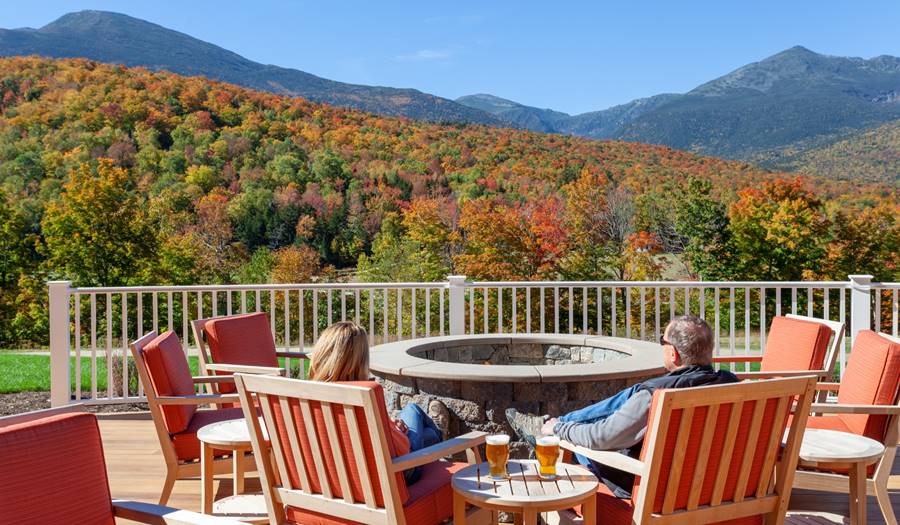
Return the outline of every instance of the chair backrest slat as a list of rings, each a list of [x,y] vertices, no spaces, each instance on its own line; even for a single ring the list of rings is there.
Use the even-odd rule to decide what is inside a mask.
[[[283,449],[283,443],[278,435],[274,417],[268,394],[258,394],[259,406],[263,414],[263,417],[267,432],[269,436],[275,459],[279,475],[282,483],[289,486],[290,482],[286,465],[286,456]]]
[[[311,492],[311,486],[298,439],[296,432],[287,432],[288,442],[297,471],[299,475],[300,486],[306,492]],[[287,428],[296,428],[296,422],[295,422],[289,401],[285,399],[278,403],[284,421]],[[289,485],[290,481],[282,483]],[[288,460],[284,459],[285,463]]]
[[[706,469],[709,458],[709,454],[700,454],[698,458],[698,462],[695,469],[688,501],[686,508],[692,511],[698,507],[700,495],[706,478]],[[701,438],[699,450],[704,451],[709,450],[716,428],[716,424],[721,405],[716,404],[710,407],[706,414],[706,417]]]
[[[774,472],[774,466],[779,450],[776,441],[780,441],[783,437],[782,433],[776,432],[771,432],[769,436],[769,440],[766,446],[766,455],[763,463],[761,475],[756,490],[755,497],[759,498],[769,492],[771,479]],[[774,421],[782,421],[787,415],[786,413],[789,408],[789,397],[783,397],[778,399],[777,405],[775,410]]]
[[[315,430],[313,416],[308,399],[300,399],[299,403],[305,429],[312,453],[314,463],[318,475],[320,488],[325,497],[330,499],[334,497],[328,477],[324,459],[318,438]]]
[[[724,492],[726,479],[736,446],[737,436],[737,432],[743,410],[744,402],[732,404],[729,416],[729,421],[723,444],[723,449],[715,478],[713,491],[711,499],[711,505],[715,506],[721,504]]]
[[[767,402],[764,400],[757,400],[754,404],[753,413],[749,432],[747,438],[744,442],[746,445],[743,450],[743,457],[741,461],[741,465],[737,479],[738,479],[733,498],[735,502],[740,502],[744,500],[752,466],[757,463],[757,453],[758,449],[757,445],[759,438],[763,415],[767,407]]]
[[[334,422],[334,414],[330,403],[321,403],[327,435],[331,444],[331,450],[335,467],[343,495],[344,499],[347,503],[353,503],[353,498],[346,468],[343,458],[343,454],[340,440]]]
[[[364,460],[359,462],[355,462],[358,470],[358,477],[361,481],[362,489],[366,506],[370,508],[376,508],[376,502],[367,463]],[[353,450],[363,450],[363,445],[361,439],[361,434],[353,407],[345,405],[344,410]]]
[[[678,487],[681,481],[682,468],[685,460],[685,449],[693,420],[694,408],[690,407],[682,411],[681,419],[674,449],[674,455],[671,466],[663,504],[663,513],[668,514],[673,511],[676,499]]]
[[[719,521],[721,516],[737,518],[764,514],[776,524],[780,522],[775,509],[783,509],[790,492],[793,471],[796,467],[800,438],[814,393],[816,378],[811,376],[684,389],[661,390],[654,393],[643,455],[648,474],[635,486],[636,508],[634,520],[637,525],[646,523],[663,524],[676,521]],[[785,429],[790,424],[786,453],[780,453]],[[776,478],[789,478],[786,485],[772,482]],[[794,406],[797,412],[794,418],[787,417]]]

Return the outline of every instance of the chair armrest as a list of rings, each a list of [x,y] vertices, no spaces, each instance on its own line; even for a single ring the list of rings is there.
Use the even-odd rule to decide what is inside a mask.
[[[207,383],[234,383],[234,377],[230,375],[215,375],[213,376],[194,376],[192,379],[194,384]]]
[[[224,364],[217,363],[213,364],[207,364],[206,369],[210,371],[215,371],[263,375],[284,375],[286,369],[279,367],[273,367],[249,365]]]
[[[394,472],[407,470],[419,466],[424,465],[453,454],[461,452],[476,447],[485,442],[485,438],[487,433],[479,431],[473,431],[463,435],[450,439],[405,455],[394,458],[392,462],[392,469]]]
[[[828,372],[824,370],[807,370],[803,371],[775,371],[739,372],[733,372],[740,379],[760,379],[783,378],[810,376],[821,377]]]
[[[713,357],[713,363],[743,362],[762,362],[762,356],[750,355],[736,355],[734,356],[717,356]]]
[[[114,499],[112,503],[115,516],[121,518],[142,523],[165,525],[243,525],[241,521],[197,513],[165,506],[140,502]]]
[[[814,413],[849,414],[889,415],[900,415],[900,406],[896,405],[869,405],[849,404],[827,403],[813,403],[810,410]]]
[[[575,445],[562,439],[559,446],[564,449],[585,457],[602,464],[639,476],[645,476],[646,463],[617,452],[609,451],[598,451]]]
[[[306,352],[284,351],[276,351],[276,356],[279,357],[293,358],[306,359],[310,359],[310,354]]]
[[[832,391],[837,392],[840,388],[840,383],[830,382],[818,382],[816,385],[816,391]]]
[[[239,403],[240,401],[238,394],[198,394],[191,396],[157,396],[157,402],[161,405],[201,405],[219,403]]]

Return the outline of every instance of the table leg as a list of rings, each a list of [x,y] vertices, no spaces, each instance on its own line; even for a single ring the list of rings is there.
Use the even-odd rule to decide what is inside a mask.
[[[523,515],[523,525],[537,525],[537,518],[538,512],[534,509],[529,508],[524,510]]]
[[[867,501],[866,478],[866,465],[860,462],[852,464],[849,472],[850,490],[849,501],[850,499],[850,521],[851,525],[866,525],[866,505]]]
[[[596,497],[592,493],[582,504],[582,514],[583,518],[582,521],[584,525],[594,525],[597,523],[596,512]]]
[[[491,522],[490,520],[491,525],[498,525],[499,521],[499,515],[498,511],[492,511],[490,512],[491,516]]]
[[[244,466],[245,454],[243,451],[235,451],[233,455],[233,491],[234,495],[238,495],[244,493],[244,476],[245,470]]]
[[[514,521],[514,525],[523,525],[523,517],[522,513],[514,513],[513,515]]]
[[[205,514],[211,514],[213,501],[213,447],[206,443],[201,442],[201,512]]]
[[[453,525],[466,525],[466,504],[464,498],[454,491],[453,498]]]

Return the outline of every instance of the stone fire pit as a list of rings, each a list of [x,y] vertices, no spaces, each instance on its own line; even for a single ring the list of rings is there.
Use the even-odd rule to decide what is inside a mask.
[[[658,344],[624,338],[574,335],[530,334],[526,335],[489,335],[434,337],[395,342],[376,346],[371,349],[371,370],[384,389],[388,412],[394,414],[409,402],[415,402],[428,412],[448,437],[474,430],[514,435],[505,418],[504,409],[511,407],[527,412],[557,416],[605,398],[630,385],[664,372]],[[527,454],[524,444],[512,440],[510,445],[512,457],[523,457]]]

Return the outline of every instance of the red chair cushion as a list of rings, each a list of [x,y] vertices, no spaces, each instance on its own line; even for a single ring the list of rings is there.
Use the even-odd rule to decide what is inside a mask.
[[[409,487],[409,499],[403,509],[407,524],[426,525],[436,525],[452,517],[452,489],[450,483],[452,474],[468,465],[461,463],[455,463],[444,461],[437,461],[424,466],[422,475],[419,481]],[[327,515],[308,511],[294,507],[287,507],[286,514],[288,520],[295,523],[306,525],[360,525],[360,523]]]
[[[838,394],[838,404],[892,405],[897,402],[900,385],[900,344],[892,341],[870,330],[864,330],[857,333]],[[839,416],[850,431],[880,441],[884,440],[888,415],[840,414]]]
[[[824,369],[824,362],[830,339],[834,331],[825,324],[799,319],[778,316],[774,318],[769,332],[767,336],[765,348],[760,366],[761,371],[770,372],[776,371],[819,370]]]
[[[30,523],[81,523],[95,525],[115,525],[100,434],[95,416],[91,414],[77,413],[57,415],[0,429],[0,524],[6,525]]]
[[[200,443],[196,435],[197,431],[206,425],[217,422],[245,418],[241,408],[224,408],[211,410],[197,410],[189,424],[184,431],[172,436],[173,445],[178,459],[187,461],[200,458]],[[230,450],[215,450],[216,455],[231,454]]]
[[[158,396],[186,396],[195,394],[194,386],[189,365],[178,336],[171,330],[158,336],[145,346],[141,352],[148,372],[154,393]],[[165,426],[169,434],[176,434],[185,430],[189,425],[196,410],[196,405],[162,405],[161,409]]]
[[[260,312],[211,319],[205,323],[204,329],[212,363],[277,367],[279,366],[273,337],[267,314]],[[235,386],[227,383],[218,385],[219,391],[223,393],[237,392]],[[217,372],[222,375],[228,375],[228,372]]]
[[[597,524],[612,525],[631,525],[633,521],[634,506],[632,501],[618,498],[612,494],[608,487],[600,482],[597,493]],[[748,517],[718,522],[715,523],[722,525],[758,525],[762,524],[763,520],[762,516],[752,516]],[[579,516],[583,516],[581,506],[579,506],[574,509]]]

